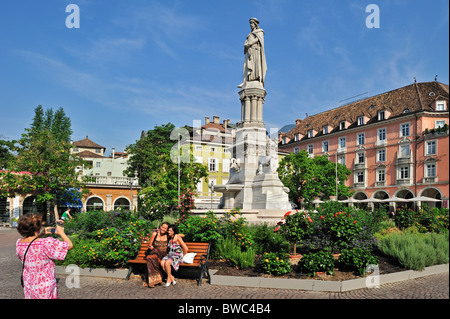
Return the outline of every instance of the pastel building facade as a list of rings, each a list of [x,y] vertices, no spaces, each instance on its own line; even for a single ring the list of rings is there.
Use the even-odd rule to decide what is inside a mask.
[[[207,167],[208,177],[202,178],[196,186],[195,204],[198,209],[207,209],[216,208],[219,204],[222,193],[214,191],[213,186],[227,183],[230,175],[230,168],[232,155],[230,149],[235,136],[235,125],[230,123],[229,119],[221,121],[219,116],[213,116],[212,121],[209,117],[205,117],[205,121],[202,126],[200,122],[197,127],[187,127],[190,132],[190,139],[183,142],[190,143],[194,160],[197,163],[201,163]]]
[[[426,203],[431,206],[448,206],[449,194],[449,137],[448,133],[449,115],[449,86],[436,82],[417,83],[358,101],[302,119],[297,119],[295,127],[287,133],[279,133],[279,151],[295,153],[305,149],[311,157],[326,154],[331,161],[346,165],[353,172],[346,184],[354,190],[353,198],[359,200],[374,198],[379,199],[400,198],[409,202],[390,202],[393,210],[400,205],[421,205],[421,201],[413,200],[423,195],[440,201]]]
[[[85,139],[73,142],[72,152],[74,152],[90,165],[77,168],[81,176],[87,177],[86,187],[90,190],[89,194],[85,195],[79,209],[83,211],[96,210],[113,210],[118,208],[135,210],[138,206],[138,192],[139,188],[137,174],[133,177],[124,176],[123,172],[128,168],[128,154],[121,152],[116,152],[113,147],[110,157],[105,156],[105,152],[106,148],[92,141],[86,135]]]

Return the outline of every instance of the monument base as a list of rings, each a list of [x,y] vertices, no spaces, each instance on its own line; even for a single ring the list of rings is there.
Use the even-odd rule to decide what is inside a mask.
[[[280,209],[241,209],[240,212],[244,218],[246,218],[249,224],[254,224],[252,225],[268,223],[268,225],[276,225],[284,216],[290,210]],[[206,213],[211,211],[219,217],[223,217],[225,213],[230,212],[230,209],[215,209],[205,210],[196,209],[192,211],[192,215],[197,216],[202,216],[206,215]]]

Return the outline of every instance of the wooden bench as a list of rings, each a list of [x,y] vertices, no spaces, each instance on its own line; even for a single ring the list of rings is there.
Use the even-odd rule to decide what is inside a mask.
[[[187,267],[198,268],[200,272],[197,282],[198,286],[200,286],[204,276],[208,278],[208,283],[211,283],[211,280],[209,272],[208,263],[210,251],[210,243],[189,242],[185,242],[188,248],[188,253],[196,253],[194,258],[193,263],[180,263],[179,267]],[[143,240],[140,247],[139,251],[135,259],[127,260],[130,267],[128,274],[126,278],[128,280],[133,270],[133,266],[138,265],[146,265],[145,253],[148,247],[149,241],[147,240]],[[148,281],[147,267],[145,267],[146,281]]]

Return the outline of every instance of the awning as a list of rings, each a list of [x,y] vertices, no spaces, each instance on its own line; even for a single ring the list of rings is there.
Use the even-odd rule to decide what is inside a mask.
[[[437,199],[424,196],[420,196],[418,197],[407,199],[407,201],[412,201],[416,202],[420,201],[427,202],[439,202],[442,200]]]
[[[74,188],[70,188],[63,194],[58,198],[58,206],[74,208],[82,208],[83,206],[82,201],[78,198],[77,194],[80,194],[79,189]]]
[[[408,202],[408,200],[403,198],[401,198],[394,196],[394,197],[386,199],[380,200],[380,202]]]

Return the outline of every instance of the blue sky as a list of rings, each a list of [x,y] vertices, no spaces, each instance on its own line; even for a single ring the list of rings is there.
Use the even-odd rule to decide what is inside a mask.
[[[280,128],[301,118],[337,107],[342,100],[366,92],[371,96],[411,84],[415,76],[419,82],[433,81],[436,74],[440,82],[449,84],[449,0],[418,1],[414,0],[300,0],[207,1],[203,0],[130,1],[70,0],[3,0],[0,5],[0,139],[17,139],[31,123],[35,107],[40,104],[45,108],[63,108],[72,121],[73,140],[82,139],[86,136],[107,148],[107,155],[114,146],[118,152],[139,138],[141,131],[170,122],[177,126],[192,125],[193,121],[216,115],[235,123],[240,120],[240,104],[237,85],[242,83],[243,43],[250,30],[248,19],[256,16],[265,32],[265,47],[268,68],[265,87],[268,92],[264,109],[264,119],[267,128]],[[67,29],[65,8],[72,3],[80,7],[80,28]],[[380,12],[380,28],[366,28],[366,6],[372,3],[378,5]]]

